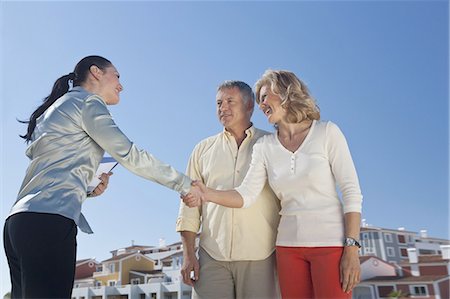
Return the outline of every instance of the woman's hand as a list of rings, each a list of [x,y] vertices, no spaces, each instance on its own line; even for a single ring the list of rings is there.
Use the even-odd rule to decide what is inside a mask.
[[[91,197],[95,197],[100,195],[104,193],[104,192],[107,188],[109,181],[109,177],[114,173],[110,172],[108,173],[103,173],[100,178],[101,182],[92,192],[90,192],[88,196]]]
[[[342,290],[348,294],[360,281],[360,266],[359,255],[357,246],[345,246],[344,249],[343,254],[341,258],[340,265],[340,278],[342,286]]]

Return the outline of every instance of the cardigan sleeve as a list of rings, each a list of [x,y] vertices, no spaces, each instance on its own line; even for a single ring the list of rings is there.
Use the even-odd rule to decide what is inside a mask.
[[[262,136],[256,143],[253,148],[252,157],[251,163],[248,171],[243,181],[240,186],[235,189],[243,198],[243,204],[242,208],[247,208],[253,204],[256,200],[263,189],[267,180],[266,166],[263,154],[264,142],[265,136]]]
[[[361,213],[362,209],[362,195],[357,174],[345,136],[343,134],[337,125],[328,121],[326,131],[326,149],[328,154],[330,166],[338,187],[342,194],[342,197],[344,213],[353,212],[357,212]]]

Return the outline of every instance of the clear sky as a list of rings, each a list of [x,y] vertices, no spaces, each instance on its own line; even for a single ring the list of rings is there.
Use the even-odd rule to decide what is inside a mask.
[[[26,145],[18,136],[27,128],[15,119],[26,119],[48,94],[56,78],[72,71],[76,63],[84,56],[98,54],[110,59],[119,70],[124,88],[119,105],[110,108],[118,125],[137,145],[183,171],[195,143],[222,130],[215,114],[215,87],[225,79],[239,79],[253,85],[267,68],[291,70],[306,82],[321,109],[323,119],[337,123],[346,136],[357,168],[364,197],[363,216],[369,224],[389,228],[405,227],[409,231],[428,230],[429,236],[448,238],[449,230],[448,163],[449,131],[449,1],[371,1],[209,2],[34,2],[0,1],[0,31],[1,203],[2,224],[14,202],[28,163],[25,153]],[[156,246],[160,237],[172,244],[180,239],[174,228],[180,200],[175,192],[135,176],[119,165],[105,195],[86,201],[82,209],[95,234],[78,233],[78,259],[94,257],[99,261],[107,259],[111,250],[135,244]],[[1,250],[1,297],[10,287],[6,258]],[[274,131],[257,109],[252,120],[257,127]]]

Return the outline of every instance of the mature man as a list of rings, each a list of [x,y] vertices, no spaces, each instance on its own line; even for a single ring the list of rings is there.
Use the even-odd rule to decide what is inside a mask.
[[[181,234],[184,251],[184,259],[181,272],[184,283],[194,286],[193,297],[202,299],[221,298],[279,298],[275,274],[275,245],[276,233],[279,220],[279,201],[267,184],[256,203],[248,209],[232,209],[209,203],[197,208],[189,208],[181,201],[179,216],[177,222],[177,229]],[[252,148],[258,138],[269,133],[255,128],[250,121],[254,108],[254,95],[251,88],[246,83],[239,81],[226,81],[218,87],[216,98],[218,118],[224,127],[223,132],[205,139],[195,146],[188,164],[186,174],[194,179],[200,180],[211,188],[226,190],[239,186],[247,173],[251,160]],[[198,261],[195,252],[195,238],[201,226]]]

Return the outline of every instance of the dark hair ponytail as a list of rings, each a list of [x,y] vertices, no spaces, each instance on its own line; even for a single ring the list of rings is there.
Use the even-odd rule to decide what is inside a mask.
[[[59,98],[69,91],[69,81],[73,81],[73,86],[79,86],[86,81],[90,67],[94,65],[103,70],[112,65],[110,61],[100,56],[87,56],[80,61],[75,67],[74,72],[65,75],[56,80],[51,91],[50,95],[45,98],[43,104],[36,109],[31,115],[28,121],[18,121],[22,123],[28,123],[28,126],[26,134],[18,136],[25,139],[27,143],[30,141],[36,125],[36,119],[40,116]]]

